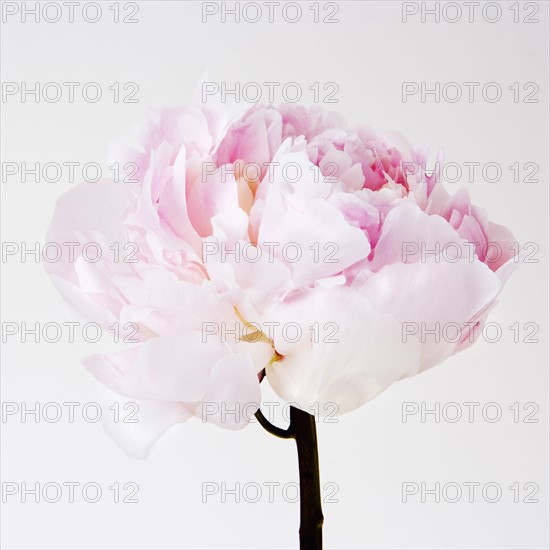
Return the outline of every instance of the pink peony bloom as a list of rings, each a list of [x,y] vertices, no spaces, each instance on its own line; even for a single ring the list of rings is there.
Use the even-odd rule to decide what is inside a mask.
[[[407,168],[426,162],[426,151],[412,148],[400,134],[381,135],[364,126],[350,127],[340,116],[317,108],[257,106],[230,122],[222,110],[199,107],[161,109],[152,113],[141,137],[141,152],[118,146],[111,157],[121,166],[134,162],[137,182],[121,184],[108,181],[80,185],[59,199],[46,240],[99,243],[104,253],[97,263],[86,261],[79,246],[74,259],[45,265],[61,295],[87,319],[98,322],[106,329],[114,323],[138,325],[139,344],[111,354],[90,356],[83,362],[104,389],[104,398],[138,402],[140,409],[139,424],[109,424],[108,431],[130,455],[144,456],[165,429],[194,415],[227,428],[246,427],[261,401],[260,382],[264,375],[281,398],[306,410],[349,412],[370,400],[395,381],[432,367],[473,342],[515,264],[511,245],[515,238],[506,228],[489,222],[484,210],[472,205],[465,190],[450,197],[436,178]],[[429,329],[456,323],[463,329],[457,339],[422,337],[422,325]],[[119,251],[133,251],[131,263],[108,253],[115,244]]]

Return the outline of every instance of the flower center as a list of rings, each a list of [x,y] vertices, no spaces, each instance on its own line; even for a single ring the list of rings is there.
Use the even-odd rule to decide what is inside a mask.
[[[265,333],[255,325],[246,320],[241,314],[236,306],[233,306],[235,313],[248,332],[238,340],[250,343],[264,342],[265,343],[270,344],[273,350],[273,354],[267,366],[271,365],[275,362],[282,360],[284,356],[278,353],[275,348],[273,340],[268,337]]]

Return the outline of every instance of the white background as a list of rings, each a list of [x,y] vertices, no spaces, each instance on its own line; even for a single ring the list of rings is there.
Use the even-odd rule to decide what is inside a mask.
[[[95,24],[84,22],[77,6],[74,23],[68,23],[67,11],[58,23],[22,21],[20,13],[2,23],[2,80],[17,82],[99,82],[105,98],[92,105],[78,95],[74,103],[21,101],[21,95],[2,99],[2,162],[104,162],[111,138],[129,137],[132,124],[144,122],[147,105],[187,103],[204,69],[217,82],[299,82],[304,88],[303,104],[313,103],[309,85],[331,81],[339,84],[338,103],[326,106],[342,113],[349,121],[402,132],[412,141],[445,148],[447,161],[497,163],[505,168],[498,183],[463,180],[475,203],[487,208],[492,220],[511,227],[519,243],[535,242],[540,248],[536,263],[522,265],[509,281],[490,319],[504,328],[498,343],[483,341],[425,374],[398,383],[361,409],[318,428],[322,483],[338,484],[337,503],[324,503],[326,548],[548,549],[548,3],[537,2],[539,23],[515,23],[510,2],[499,2],[503,15],[496,24],[485,21],[478,6],[473,24],[464,12],[458,23],[422,21],[419,14],[402,23],[402,2],[339,2],[338,24],[313,23],[312,2],[303,2],[303,17],[295,24],[286,23],[277,10],[275,22],[246,23],[220,22],[220,15],[202,23],[200,2],[140,2],[136,24],[113,23],[112,2],[101,2],[103,17]],[[22,502],[19,494],[2,503],[2,548],[10,549],[296,548],[300,505],[283,500],[281,486],[298,479],[295,445],[270,436],[255,424],[236,434],[193,420],[170,430],[144,462],[130,459],[121,452],[97,424],[82,421],[36,422],[31,417],[2,419],[2,481],[7,482],[97,482],[105,492],[96,505],[77,497],[75,503]],[[93,382],[80,363],[81,356],[109,349],[110,343],[23,342],[12,336],[2,348],[2,402],[86,402],[95,400]],[[35,322],[75,320],[42,270],[29,256],[27,263],[13,258],[2,264],[2,321]],[[2,242],[42,242],[57,198],[74,185],[65,178],[56,183],[26,181],[14,176],[2,184]],[[400,90],[403,82],[499,82],[504,96],[496,103],[485,102],[478,89],[474,102],[421,102],[418,95],[403,103]],[[401,419],[402,402],[434,403],[495,402],[504,410],[500,422],[485,422],[478,409],[474,422],[420,422],[418,415],[405,423]],[[402,503],[402,483],[497,482],[504,491],[499,503],[484,502],[479,489],[472,504],[465,493],[459,503],[421,501],[418,495]],[[258,503],[212,497],[203,504],[201,490],[203,482],[234,484],[281,482],[270,504],[266,486]],[[109,85],[133,81],[139,84],[138,104],[113,103]],[[115,504],[109,486],[130,481],[139,484],[138,504]],[[515,343],[510,324],[537,322],[539,344]],[[508,165],[537,162],[539,183],[515,183]],[[509,85],[537,82],[539,103],[515,103]],[[515,423],[509,405],[536,402],[538,423]],[[538,483],[537,503],[514,503],[510,485]],[[275,401],[268,390],[264,400]]]

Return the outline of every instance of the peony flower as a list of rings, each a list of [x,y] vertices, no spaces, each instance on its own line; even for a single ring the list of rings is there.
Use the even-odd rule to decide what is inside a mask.
[[[61,295],[85,317],[107,329],[114,323],[136,323],[138,344],[118,352],[88,356],[83,362],[104,390],[104,397],[139,402],[140,423],[108,425],[109,432],[129,454],[143,457],[166,428],[195,416],[230,429],[246,427],[261,402],[260,383],[265,376],[280,397],[307,412],[314,410],[346,413],[366,403],[394,382],[430,368],[473,343],[514,265],[511,234],[507,228],[489,222],[485,211],[472,205],[465,190],[449,196],[435,173],[427,178],[411,168],[426,163],[427,151],[412,147],[399,133],[378,134],[366,126],[349,126],[338,114],[294,105],[256,106],[229,120],[223,109],[197,105],[187,108],[164,108],[153,111],[141,135],[141,151],[119,146],[113,148],[112,161],[136,167],[135,182],[85,183],[59,199],[46,240],[79,243],[73,259],[45,265]],[[421,327],[460,326],[459,338],[425,338]],[[88,262],[81,251],[87,242],[99,243],[104,253],[98,262]],[[240,413],[226,416],[224,406]],[[460,252],[446,259],[445,251]],[[120,260],[128,251],[132,261]]]

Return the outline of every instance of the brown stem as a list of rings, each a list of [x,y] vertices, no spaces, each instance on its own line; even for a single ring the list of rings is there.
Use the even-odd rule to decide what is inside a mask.
[[[300,511],[301,517],[299,535],[300,533],[300,549],[305,550],[322,550],[322,531],[323,519],[321,499],[318,453],[315,417],[295,407],[291,407],[290,414],[291,421],[290,428],[296,441],[298,453],[300,482]]]
[[[300,488],[300,550],[322,550],[322,531],[323,519],[321,499],[318,453],[315,417],[295,407],[290,408],[290,425],[288,429],[284,430],[273,425],[266,419],[260,410],[256,412],[256,417],[262,426],[271,434],[284,438],[294,438],[297,446],[299,466]]]

